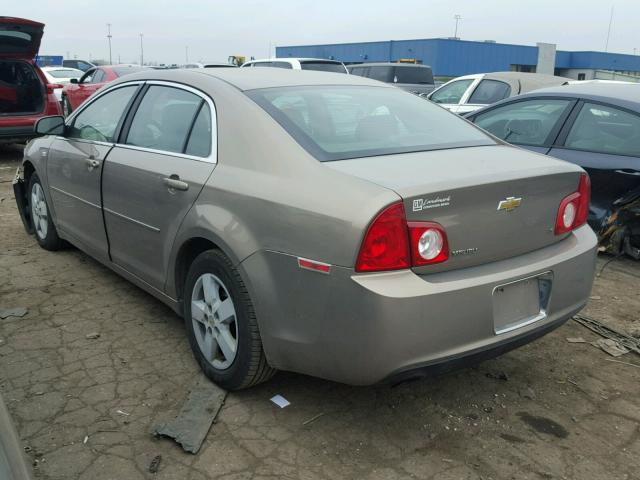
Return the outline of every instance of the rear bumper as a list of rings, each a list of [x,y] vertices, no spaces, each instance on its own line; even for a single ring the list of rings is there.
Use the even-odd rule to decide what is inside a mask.
[[[34,130],[33,124],[22,126],[16,126],[8,127],[0,126],[0,143],[20,143],[25,142],[30,139],[36,137]]]
[[[242,265],[250,280],[266,354],[272,366],[351,384],[373,384],[384,380],[399,381],[410,377],[449,370],[499,354],[533,340],[562,324],[585,305],[591,290],[595,268],[596,238],[592,230],[585,226],[575,231],[559,243],[531,253],[481,266],[419,276],[409,270],[374,274],[358,275],[348,268],[333,267],[330,276],[299,269],[294,257],[273,252],[262,252],[249,257]],[[533,323],[498,334],[494,323],[494,288],[504,284],[541,274],[552,275],[552,285],[544,317]]]

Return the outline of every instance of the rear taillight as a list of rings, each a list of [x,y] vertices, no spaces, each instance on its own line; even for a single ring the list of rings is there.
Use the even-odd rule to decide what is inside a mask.
[[[388,207],[377,216],[370,225],[363,240],[356,264],[355,269],[358,272],[382,271],[409,268],[411,264],[411,257],[409,252],[408,229],[403,204],[398,202]]]
[[[407,222],[403,204],[399,202],[384,209],[371,223],[365,235],[356,263],[355,270],[359,272],[366,272],[396,270],[442,262],[448,259],[448,243],[446,233],[441,225],[433,222]]]
[[[447,260],[449,255],[448,242],[446,233],[441,225],[434,222],[409,222],[410,245],[413,266],[419,266],[442,262]]]
[[[52,94],[50,93],[54,93],[54,90],[64,88],[64,85],[60,84],[47,84],[47,93]]]
[[[575,229],[585,224],[588,216],[590,200],[590,181],[587,173],[581,174],[577,191],[569,195],[562,200],[558,209],[554,233],[560,235]]]

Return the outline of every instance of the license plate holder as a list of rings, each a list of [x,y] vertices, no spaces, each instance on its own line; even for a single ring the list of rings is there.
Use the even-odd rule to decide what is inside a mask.
[[[526,326],[546,318],[549,299],[551,290],[552,275],[549,271],[545,273],[496,286],[493,290],[493,310],[494,332],[498,335]]]

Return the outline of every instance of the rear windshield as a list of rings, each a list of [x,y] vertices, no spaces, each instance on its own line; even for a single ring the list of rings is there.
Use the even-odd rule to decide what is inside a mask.
[[[133,66],[135,67],[112,67],[112,69],[116,76],[119,77],[129,74],[138,72],[143,70],[147,70],[149,68],[147,67],[139,67]]]
[[[340,73],[347,73],[345,67],[340,63],[333,62],[311,61],[301,61],[301,70],[307,70],[322,71]]]
[[[328,161],[380,155],[495,144],[493,140],[480,130],[453,114],[414,95],[395,88],[360,86],[315,86],[260,89],[245,93],[272,116],[299,144],[320,161]]]
[[[434,83],[432,71],[429,67],[419,67],[401,66],[395,68],[395,83],[422,84],[432,84]]]

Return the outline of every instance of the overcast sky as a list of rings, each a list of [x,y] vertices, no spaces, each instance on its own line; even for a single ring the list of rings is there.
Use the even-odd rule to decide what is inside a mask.
[[[270,0],[147,0],[15,0],[4,2],[2,14],[33,19],[46,24],[40,54],[76,55],[80,58],[108,58],[107,23],[112,23],[113,61],[136,62],[140,57],[140,33],[144,34],[145,59],[165,63],[184,63],[188,46],[189,61],[225,61],[232,54],[261,57],[269,55],[269,46],[441,37],[454,36],[454,14],[462,15],[457,36],[470,40],[495,40],[499,42],[534,45],[538,42],[556,43],[562,50],[604,50],[611,8],[615,6],[608,51],[632,54],[636,47],[640,54],[640,0],[384,0]]]

